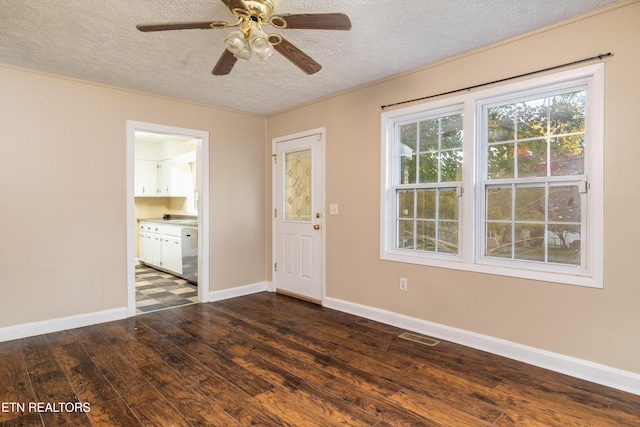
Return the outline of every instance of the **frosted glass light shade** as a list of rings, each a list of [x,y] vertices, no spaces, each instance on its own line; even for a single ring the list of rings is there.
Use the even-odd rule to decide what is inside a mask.
[[[251,49],[248,43],[249,42],[245,42],[243,46],[243,49],[236,53],[234,53],[234,56],[239,59],[248,60],[250,59],[251,55]]]
[[[270,57],[274,53],[274,49],[268,39],[268,35],[259,29],[256,29],[251,31],[249,38],[249,43],[251,46],[251,48],[262,61]]]
[[[225,46],[231,53],[236,54],[242,51],[245,47],[245,36],[243,32],[239,30],[230,32],[225,39]]]

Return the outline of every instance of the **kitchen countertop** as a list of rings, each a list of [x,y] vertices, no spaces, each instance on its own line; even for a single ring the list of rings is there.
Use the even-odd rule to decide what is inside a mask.
[[[163,224],[180,226],[193,227],[198,227],[198,221],[197,217],[182,216],[176,215],[170,215],[169,218],[141,218],[137,220],[140,222],[148,222],[159,223]]]

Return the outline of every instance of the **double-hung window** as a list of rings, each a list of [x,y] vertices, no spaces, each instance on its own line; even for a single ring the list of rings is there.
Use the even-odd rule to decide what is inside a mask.
[[[394,220],[394,246],[399,249],[435,254],[460,255],[459,230],[460,204],[458,199],[462,181],[462,129],[463,117],[462,112],[454,108],[453,111],[437,111],[425,116],[414,118],[397,124],[394,129],[396,142],[394,153],[394,182],[392,191],[395,203]]]
[[[602,287],[603,205],[603,65],[599,64],[540,78],[383,113],[382,118],[382,150],[381,259],[390,260],[595,287]]]

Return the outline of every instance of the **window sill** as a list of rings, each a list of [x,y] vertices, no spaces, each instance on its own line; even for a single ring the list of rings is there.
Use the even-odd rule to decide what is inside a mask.
[[[488,263],[468,263],[457,257],[443,255],[440,257],[425,256],[403,253],[403,251],[391,251],[381,253],[380,259],[386,261],[398,262],[440,268],[503,276],[520,279],[524,279],[538,281],[593,288],[603,288],[603,279],[598,277],[577,274],[563,273],[544,271],[531,269],[508,267],[496,265],[492,265]]]

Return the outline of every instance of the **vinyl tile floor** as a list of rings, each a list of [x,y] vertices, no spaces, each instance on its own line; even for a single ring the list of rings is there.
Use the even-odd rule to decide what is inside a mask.
[[[145,265],[138,265],[136,268],[136,310],[138,314],[195,303],[198,303],[197,286],[188,282],[183,279]]]

